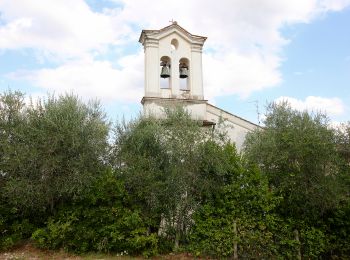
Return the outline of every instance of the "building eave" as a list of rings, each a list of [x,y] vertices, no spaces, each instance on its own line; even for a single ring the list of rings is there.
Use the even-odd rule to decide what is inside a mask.
[[[227,111],[213,105],[209,103],[207,103],[207,107],[208,106],[214,107],[213,108],[230,115],[231,116],[232,116],[247,123],[252,125],[258,128],[264,128],[262,127],[261,126],[250,121],[241,117]]]

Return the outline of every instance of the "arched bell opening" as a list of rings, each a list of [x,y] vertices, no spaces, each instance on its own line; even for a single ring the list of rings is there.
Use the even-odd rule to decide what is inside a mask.
[[[189,81],[189,60],[186,58],[181,58],[179,61],[179,70],[180,86],[180,90],[188,91],[190,90]]]
[[[163,88],[168,89],[172,86],[170,84],[171,70],[171,61],[170,57],[166,56],[162,56],[160,60],[160,87]]]

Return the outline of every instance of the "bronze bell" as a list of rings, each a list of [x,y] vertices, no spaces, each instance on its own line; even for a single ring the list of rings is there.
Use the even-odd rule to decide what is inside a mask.
[[[180,72],[180,78],[187,78],[188,76],[188,68],[186,67],[181,67],[179,68]]]
[[[170,76],[170,70],[169,65],[164,64],[163,66],[162,64],[162,67],[160,77],[163,78],[169,78]]]

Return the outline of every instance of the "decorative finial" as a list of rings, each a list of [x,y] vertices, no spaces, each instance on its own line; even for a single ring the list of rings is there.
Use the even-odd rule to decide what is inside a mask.
[[[174,25],[177,25],[177,21],[174,21],[173,19],[170,21],[168,21]]]

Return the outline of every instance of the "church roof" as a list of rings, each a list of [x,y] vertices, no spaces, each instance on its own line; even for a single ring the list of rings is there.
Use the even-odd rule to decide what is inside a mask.
[[[227,119],[230,121],[232,120],[236,123],[240,122],[241,126],[247,128],[247,125],[252,131],[252,129],[257,128],[262,128],[261,126],[250,121],[225,110],[215,106],[209,103],[207,103],[207,112],[209,107],[210,108],[217,111],[224,119]],[[231,117],[231,120],[229,120],[230,119]]]
[[[195,35],[190,33],[182,27],[175,21],[173,21],[170,25],[163,28],[159,30],[142,30],[139,40],[139,42],[143,44],[145,39],[151,37],[152,39],[152,36],[156,38],[157,36],[162,34],[168,31],[174,30],[174,29],[178,31],[186,36],[193,41],[204,43],[207,38],[207,37]]]

